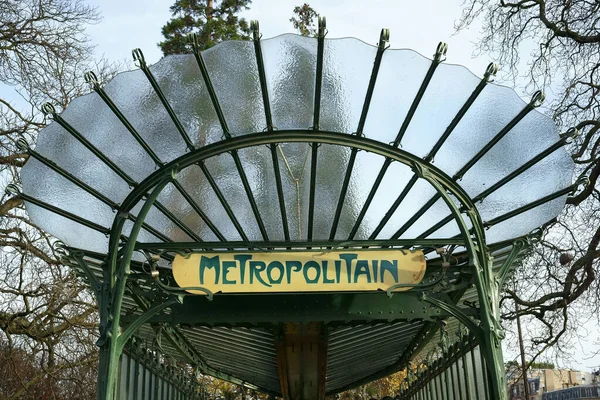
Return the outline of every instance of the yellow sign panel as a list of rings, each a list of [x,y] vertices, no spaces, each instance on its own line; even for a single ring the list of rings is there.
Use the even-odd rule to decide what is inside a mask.
[[[172,265],[174,279],[181,288],[203,287],[214,293],[266,293],[299,292],[366,291],[386,290],[397,284],[418,284],[425,274],[426,262],[422,251],[380,250],[376,251],[329,251],[253,253],[193,253],[186,256],[176,255]],[[187,290],[192,293],[205,294],[199,291]],[[398,288],[394,291],[408,290],[410,288]]]

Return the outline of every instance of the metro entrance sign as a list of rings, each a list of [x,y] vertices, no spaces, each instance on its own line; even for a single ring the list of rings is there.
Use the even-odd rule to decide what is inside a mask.
[[[258,293],[303,292],[364,291],[387,290],[397,285],[396,291],[407,290],[421,281],[425,274],[426,264],[422,250],[410,251],[393,250],[375,251],[319,251],[255,253],[195,253],[185,256],[177,254],[173,262],[173,276],[180,287],[203,287],[214,293]],[[203,292],[188,290],[193,293],[206,294]]]
[[[257,22],[252,23],[252,41],[229,41],[202,52],[196,35],[190,38],[194,54],[166,57],[149,66],[139,49],[133,52],[139,70],[122,73],[103,86],[92,72],[85,75],[95,92],[72,101],[64,113],[47,103],[41,109],[52,121],[32,148],[23,138],[18,147],[30,157],[21,173],[22,191],[10,184],[11,195],[19,195],[36,225],[62,241],[63,260],[85,278],[100,304],[98,399],[129,398],[121,356],[130,339],[156,344],[155,358],[185,363],[196,371],[289,400],[321,400],[416,364],[418,377],[408,375],[403,399],[506,399],[499,300],[503,286],[545,225],[557,216],[585,176],[573,183],[574,162],[563,147],[578,134],[576,128],[559,135],[551,118],[535,111],[545,97],[539,91],[526,103],[512,89],[492,84],[498,66],[490,64],[481,78],[458,65],[444,64],[447,46],[441,42],[430,60],[410,50],[388,48],[389,30],[382,30],[377,47],[352,38],[326,40],[325,18],[320,18],[317,38],[285,35],[262,41]]]

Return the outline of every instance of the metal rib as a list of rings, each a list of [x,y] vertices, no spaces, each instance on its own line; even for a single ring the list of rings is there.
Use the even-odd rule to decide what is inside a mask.
[[[266,249],[285,249],[294,248],[329,247],[343,249],[350,248],[404,246],[409,245],[414,248],[425,247],[438,247],[444,245],[464,245],[465,241],[461,238],[441,238],[439,239],[400,239],[340,241],[334,241],[334,242],[322,240],[316,241],[275,241],[267,242],[245,241],[233,241],[225,243],[217,242],[184,242],[162,243],[139,243],[135,248],[139,250],[151,249],[170,250],[190,250],[222,249],[226,246],[230,248]]]
[[[445,43],[440,43],[437,48],[436,53],[414,99],[394,141],[393,146],[395,147],[399,146],[404,135],[428,86],[438,65],[443,61],[442,58],[446,54],[447,46]]]
[[[383,54],[387,47],[387,43],[389,39],[389,30],[382,29],[376,55],[374,61],[373,67],[363,105],[358,125],[357,130],[354,134],[358,136],[362,136],[364,127],[366,120],[379,70]],[[352,148],[351,153],[339,197],[330,233],[329,239],[333,241],[336,233],[350,180],[358,151],[358,149]]]
[[[228,203],[210,172],[203,161],[198,164],[208,181],[211,187],[217,196],[233,224],[243,240],[247,241],[248,239],[244,231]]]
[[[269,240],[267,232],[259,211],[258,207],[255,200],[247,177],[244,169],[242,165],[237,151],[233,151],[231,154],[234,160],[237,169],[241,179],[247,196],[251,206],[251,208],[259,227],[259,229],[264,240]]]
[[[56,122],[75,138],[84,146],[119,176],[130,186],[134,186],[138,183],[127,174],[89,141],[74,128],[61,116],[55,113],[54,112],[53,118]]]
[[[139,62],[139,66],[147,78],[171,119],[189,150],[193,150],[195,148],[183,126],[176,115],[172,107],[168,101],[146,63],[142,53],[140,49],[135,49],[133,52],[133,60]]]
[[[324,17],[319,17],[318,37],[316,66],[314,102],[313,121],[313,130],[319,130],[322,81],[324,52],[324,45],[326,21]],[[311,145],[311,158],[310,181],[309,203],[308,212],[308,224],[307,239],[312,240],[313,236],[313,232],[316,190],[316,177],[318,161],[318,150],[319,144],[314,141]]]
[[[86,74],[86,80],[91,83],[93,88],[109,108],[115,115],[135,139],[138,143],[155,163],[159,167],[165,164],[164,163],[141,136],[104,90],[99,84],[95,75],[91,71]],[[216,227],[204,212],[200,208],[196,202],[191,197],[178,181],[174,181],[173,183],[175,187],[182,195],[190,205],[198,214],[216,236],[225,240]],[[185,228],[181,227],[190,237],[194,238],[194,235],[190,235],[189,229],[186,225]]]
[[[566,144],[570,136],[564,136],[558,141],[509,174],[473,198],[474,203],[481,201],[491,194],[499,189],[531,167],[547,157]],[[428,236],[447,224],[453,217],[448,216],[418,236],[419,238]],[[439,199],[439,195],[435,196],[436,200]]]
[[[253,31],[253,39],[261,89],[266,123],[268,131],[273,131],[272,115],[270,105],[264,62],[260,40],[258,21],[251,21],[251,28]],[[282,225],[285,238],[289,241],[289,231],[281,178],[281,173],[279,168],[279,164],[277,152],[277,145],[274,144],[269,146],[271,154],[275,178],[282,221]]]
[[[110,234],[110,229],[64,210],[55,206],[51,205],[24,193],[19,193],[19,197],[24,200],[37,206],[45,209],[56,214],[80,224],[85,226],[96,231],[106,234]]]
[[[541,205],[551,201],[571,192],[578,187],[578,183],[577,183],[563,189],[550,194],[507,213],[484,222],[484,227],[490,227],[513,217],[530,210]]]
[[[214,108],[221,125],[224,134],[227,139],[231,138],[225,119],[205,64],[201,54],[196,35],[192,35],[191,38],[195,56]],[[268,240],[268,236],[253,195],[245,172],[242,165],[237,151],[232,151],[231,154],[234,160],[238,174],[239,174],[254,215],[264,240]],[[231,213],[230,217],[235,224],[237,221]],[[241,228],[237,230],[241,235],[243,232]],[[227,205],[226,210],[230,212],[231,208]],[[212,180],[215,185],[212,189],[216,189],[216,182]],[[224,206],[228,203],[225,201]]]
[[[231,135],[217,96],[211,81],[208,71],[201,53],[197,34],[193,34],[189,37],[192,45],[193,52],[199,68],[214,109],[224,134],[225,138],[231,138]]]
[[[483,157],[487,154],[487,152],[507,134],[531,111],[535,108],[535,103],[537,100],[537,93],[530,102],[503,128],[472,158],[452,177],[453,180],[457,180],[463,177],[465,173]],[[416,212],[417,217],[415,221],[436,201],[442,197],[438,194],[435,194],[427,203]],[[413,177],[407,186],[410,190],[416,181],[416,175],[413,175]],[[399,205],[399,201],[396,201],[390,210],[393,214]],[[381,222],[387,223],[391,215],[388,216],[389,211]],[[406,195],[406,188],[404,189],[399,198]],[[401,227],[404,231],[410,228],[410,225]],[[380,231],[383,226],[378,226]]]

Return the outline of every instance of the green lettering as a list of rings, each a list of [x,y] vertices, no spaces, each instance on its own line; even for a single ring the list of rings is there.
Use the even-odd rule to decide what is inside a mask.
[[[379,282],[378,281],[378,268],[379,260],[373,260],[372,263],[372,274],[374,282],[375,283]]]
[[[247,261],[252,259],[252,255],[234,255],[234,259],[240,263],[240,278],[241,284],[244,284],[245,279],[245,275],[246,263]]]
[[[385,272],[387,271],[391,274],[394,279],[394,283],[398,283],[398,269],[397,260],[390,261],[386,260],[381,260],[381,264],[380,271],[381,275],[380,278],[380,282],[385,282]]]
[[[368,261],[366,260],[358,260],[357,263],[355,270],[354,277],[354,283],[358,283],[358,279],[360,275],[365,275],[367,280],[367,283],[371,283],[371,275],[369,269]]]
[[[221,270],[220,260],[219,256],[212,257],[212,258],[201,256],[199,271],[200,284],[204,284],[204,272],[206,268],[215,268],[215,284],[218,284],[219,279],[220,275],[220,268]]]
[[[280,284],[283,278],[284,272],[284,268],[282,263],[278,261],[273,261],[268,265],[267,270],[267,277],[271,285],[274,284]],[[279,274],[277,279],[273,279],[272,272],[275,269],[279,270]]]
[[[336,276],[336,283],[339,284],[340,282],[341,264],[341,260],[334,260]]]
[[[256,277],[259,282],[265,286],[270,287],[272,286],[266,282],[260,275],[260,271],[261,272],[265,271],[266,267],[265,263],[261,261],[250,261],[249,265],[250,267],[250,284],[254,284],[254,277]]]
[[[223,285],[224,284],[234,284],[237,282],[234,280],[228,280],[227,277],[227,272],[228,274],[230,268],[234,268],[238,265],[235,261],[223,261],[222,266]]]
[[[309,261],[304,264],[303,269],[303,273],[306,283],[310,284],[314,284],[318,283],[321,273],[320,267],[318,263],[315,261]],[[312,268],[316,271],[316,275],[314,279],[310,279],[308,276],[308,271]]]
[[[340,254],[339,257],[346,262],[346,267],[348,283],[351,283],[351,279],[352,275],[351,271],[352,271],[351,267],[352,261],[353,260],[357,259],[358,255],[349,253],[350,254]]]
[[[291,271],[293,267],[294,271],[295,272],[300,271],[302,268],[302,263],[299,261],[286,261],[286,272],[287,284],[291,284]]]
[[[327,260],[323,260],[322,263],[322,264],[323,284],[330,283],[334,283],[334,280],[332,279],[328,279],[327,276],[328,266],[328,262]]]

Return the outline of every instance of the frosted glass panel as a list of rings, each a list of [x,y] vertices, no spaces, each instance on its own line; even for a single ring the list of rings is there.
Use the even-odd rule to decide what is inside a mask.
[[[195,146],[201,147],[207,144],[220,140],[223,133],[198,65],[194,55],[189,54],[185,55],[173,55],[150,67],[163,93]]]
[[[567,196],[563,196],[559,198],[516,216],[491,227],[486,233],[486,238],[489,243],[493,243],[509,239],[527,234],[549,221],[548,216],[559,214],[564,206]]]
[[[275,147],[290,239],[307,241],[311,168],[312,142],[320,137],[320,132],[313,132],[317,50],[317,39],[292,35],[284,35],[261,42],[269,102],[275,131],[291,130],[310,135],[301,142],[282,142]],[[182,169],[177,178],[182,191],[173,184],[167,185],[148,215],[138,241],[213,241],[264,240],[231,151],[202,160],[211,177],[205,175],[197,163]],[[356,156],[334,239],[346,241],[356,224],[358,228],[353,239],[387,239],[399,232],[404,240],[417,237],[451,214],[446,204],[439,198],[419,216],[421,208],[437,194],[427,181],[415,178],[413,169],[393,160],[360,223],[356,223],[386,158],[361,149]],[[325,39],[319,129],[349,135],[357,131],[377,48],[355,39]],[[201,53],[232,137],[263,132],[267,126],[254,45],[251,41],[225,42]],[[149,68],[198,153],[223,140],[225,136],[194,55],[167,56]],[[387,144],[394,141],[432,61],[411,50],[385,50],[364,127],[365,137]],[[487,84],[435,156],[433,164],[450,177],[463,167],[527,105],[511,88]],[[170,162],[190,153],[180,133],[142,70],[118,74],[104,90],[162,162]],[[461,66],[439,64],[404,135],[401,150],[421,158],[427,155],[481,80]],[[97,94],[93,93],[74,100],[61,116],[136,182],[142,182],[158,170],[153,160]],[[551,119],[534,110],[528,114],[466,172],[458,184],[472,197],[476,197],[560,139]],[[488,195],[476,205],[486,222],[571,185],[573,162],[562,148]],[[119,205],[133,189],[117,174],[55,122],[40,133],[36,151]],[[108,228],[112,225],[114,210],[32,158],[22,171],[23,191],[31,196]],[[271,146],[247,142],[236,153],[270,240],[285,240]],[[313,240],[325,240],[329,238],[352,148],[319,142],[316,178]],[[34,222],[70,245],[105,251],[105,239],[99,241],[95,232],[28,204]],[[488,243],[523,235],[555,217],[564,206],[564,197],[494,226],[487,231]],[[452,237],[459,233],[456,222],[451,220],[427,237]],[[391,208],[411,180],[416,182],[392,213]],[[142,206],[141,202],[130,211],[136,216]],[[133,223],[126,222],[124,234],[128,235]],[[230,206],[232,216],[222,204],[222,199]]]
[[[54,121],[39,134],[36,149],[40,154],[51,160],[64,169],[68,171],[77,178],[105,195],[116,203],[123,201],[131,189],[128,184],[104,163]],[[33,184],[41,179],[44,175],[35,177]],[[29,184],[24,184],[24,191],[28,193]],[[26,166],[22,171],[26,171],[30,167]]]
[[[316,76],[316,60],[317,44],[315,39],[293,35],[285,35],[262,42],[263,57],[265,65],[265,71],[272,114],[273,124],[278,130],[291,129],[309,129],[313,126],[314,103],[314,95]]]
[[[431,62],[412,50],[385,50],[378,74],[364,130],[366,136],[385,143],[394,142],[396,137]]]
[[[128,175],[136,181],[141,181],[154,170],[154,163],[148,155],[110,109],[105,104],[97,93],[91,93],[85,96],[80,97],[71,102],[69,106],[61,115],[66,121],[99,150]],[[112,132],[107,136],[105,132]],[[115,138],[119,139],[115,143]]]
[[[45,202],[73,214],[100,225],[108,229],[112,225],[115,214],[111,208],[103,202],[94,197],[68,180],[39,162],[34,159],[28,161],[28,168],[23,170],[21,176],[24,185],[31,188],[27,193],[34,198],[43,198]],[[66,228],[58,225],[47,231],[60,238],[62,231]],[[39,176],[43,176],[46,178],[39,181]]]
[[[249,41],[229,41],[202,52],[214,88],[222,109],[231,134],[236,135],[263,131],[266,127],[266,122],[258,72],[253,43]]]
[[[424,158],[430,151],[468,98],[480,80],[464,67],[460,66],[443,64],[438,66],[408,127],[401,142],[402,149]]]
[[[451,176],[455,173],[464,165],[499,132],[524,108],[525,104],[514,91],[508,88],[494,85],[487,85],[469,109],[468,113],[463,117],[453,132],[439,151],[435,159],[435,165]]]
[[[355,39],[326,40],[324,48],[324,58],[321,109],[321,129],[329,131],[352,133],[356,132],[366,93],[376,53],[376,48],[365,44]]]
[[[102,233],[98,232],[57,214],[51,212],[25,201],[26,210],[30,217],[40,229],[55,235],[68,246],[79,248],[101,253],[107,253],[108,249],[108,237]]]
[[[112,100],[140,135],[150,146],[164,163],[174,159],[185,151],[185,143],[149,81],[141,70],[137,70],[118,74],[111,82],[106,85],[105,90]],[[111,133],[109,137],[114,138]]]

